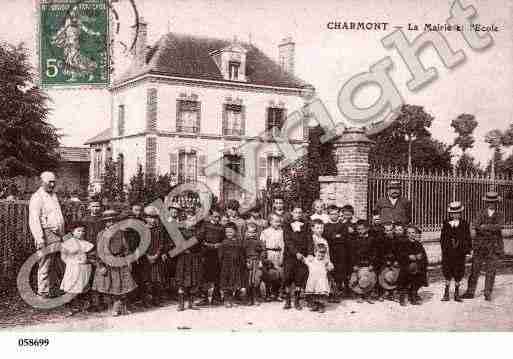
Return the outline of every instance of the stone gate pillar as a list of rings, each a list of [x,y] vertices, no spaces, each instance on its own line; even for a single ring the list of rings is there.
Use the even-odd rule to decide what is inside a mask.
[[[367,200],[368,184],[369,162],[368,157],[370,148],[373,143],[366,135],[364,129],[354,128],[346,128],[339,137],[334,140],[334,155],[338,172],[337,176],[320,176],[320,199],[327,204],[335,204],[338,206],[349,204],[353,206],[355,210],[355,214],[357,218],[367,219]]]

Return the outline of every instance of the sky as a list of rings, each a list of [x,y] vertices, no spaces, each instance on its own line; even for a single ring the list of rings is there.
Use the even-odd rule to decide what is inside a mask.
[[[369,67],[389,55],[394,65],[389,74],[406,103],[423,106],[434,118],[431,130],[434,137],[451,144],[455,136],[449,122],[462,113],[474,114],[479,123],[475,133],[476,143],[471,152],[479,161],[486,162],[492,153],[483,139],[485,133],[493,128],[506,129],[513,121],[513,0],[461,0],[463,6],[474,5],[478,15],[474,22],[498,25],[499,31],[491,33],[495,43],[485,51],[475,52],[467,44],[459,32],[443,32],[453,50],[463,50],[467,61],[452,69],[447,69],[432,48],[427,48],[419,55],[426,67],[433,66],[438,70],[438,78],[414,93],[407,89],[406,82],[411,78],[408,69],[396,50],[384,48],[380,40],[395,30],[392,26],[402,26],[406,37],[411,41],[422,32],[407,31],[408,23],[417,24],[422,28],[425,23],[440,24],[448,18],[452,1],[446,0],[251,0],[135,0],[138,12],[149,24],[149,43],[153,43],[168,31],[223,38],[249,40],[275,60],[278,55],[277,47],[282,37],[291,36],[296,43],[295,74],[314,86],[320,99],[326,104],[335,121],[341,121],[341,116],[337,104],[338,94],[343,84],[358,73],[369,71]],[[69,146],[80,146],[88,139],[109,126],[108,92],[104,90],[82,89],[49,89],[48,93],[52,99],[50,120],[64,135],[62,143]],[[1,0],[3,14],[0,18],[0,39],[12,43],[24,42],[33,54],[33,62],[38,63],[35,50],[37,14],[34,0]],[[390,23],[388,31],[328,30],[326,24],[331,21],[373,21]],[[120,16],[120,32],[116,38],[116,44],[129,41],[129,29],[135,18],[127,0],[121,0],[117,6]],[[356,102],[362,106],[373,104],[379,92],[370,88],[356,96]],[[117,50],[116,57],[119,70],[128,63],[128,55]]]

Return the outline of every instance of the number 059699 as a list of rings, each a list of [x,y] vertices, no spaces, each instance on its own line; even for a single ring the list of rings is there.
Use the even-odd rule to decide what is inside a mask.
[[[48,346],[50,342],[48,338],[19,338],[18,341],[18,346],[21,347],[44,347]]]

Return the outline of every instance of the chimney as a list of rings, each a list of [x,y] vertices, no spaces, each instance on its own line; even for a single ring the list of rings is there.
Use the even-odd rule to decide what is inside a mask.
[[[135,43],[131,51],[132,56],[135,63],[140,67],[145,65],[147,46],[147,24],[141,16],[137,26],[136,24],[132,26],[133,39],[135,39]]]
[[[279,63],[282,69],[287,73],[294,74],[294,70],[295,44],[292,39],[292,37],[287,37],[282,40],[278,46],[279,52]]]

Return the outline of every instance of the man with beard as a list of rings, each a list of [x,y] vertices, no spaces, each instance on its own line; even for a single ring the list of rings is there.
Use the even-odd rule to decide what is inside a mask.
[[[411,221],[411,202],[407,199],[401,196],[401,182],[394,180],[388,182],[387,187],[387,196],[379,199],[376,204],[375,208],[378,213],[379,211],[380,219],[383,222],[389,221],[395,223],[409,224]]]

